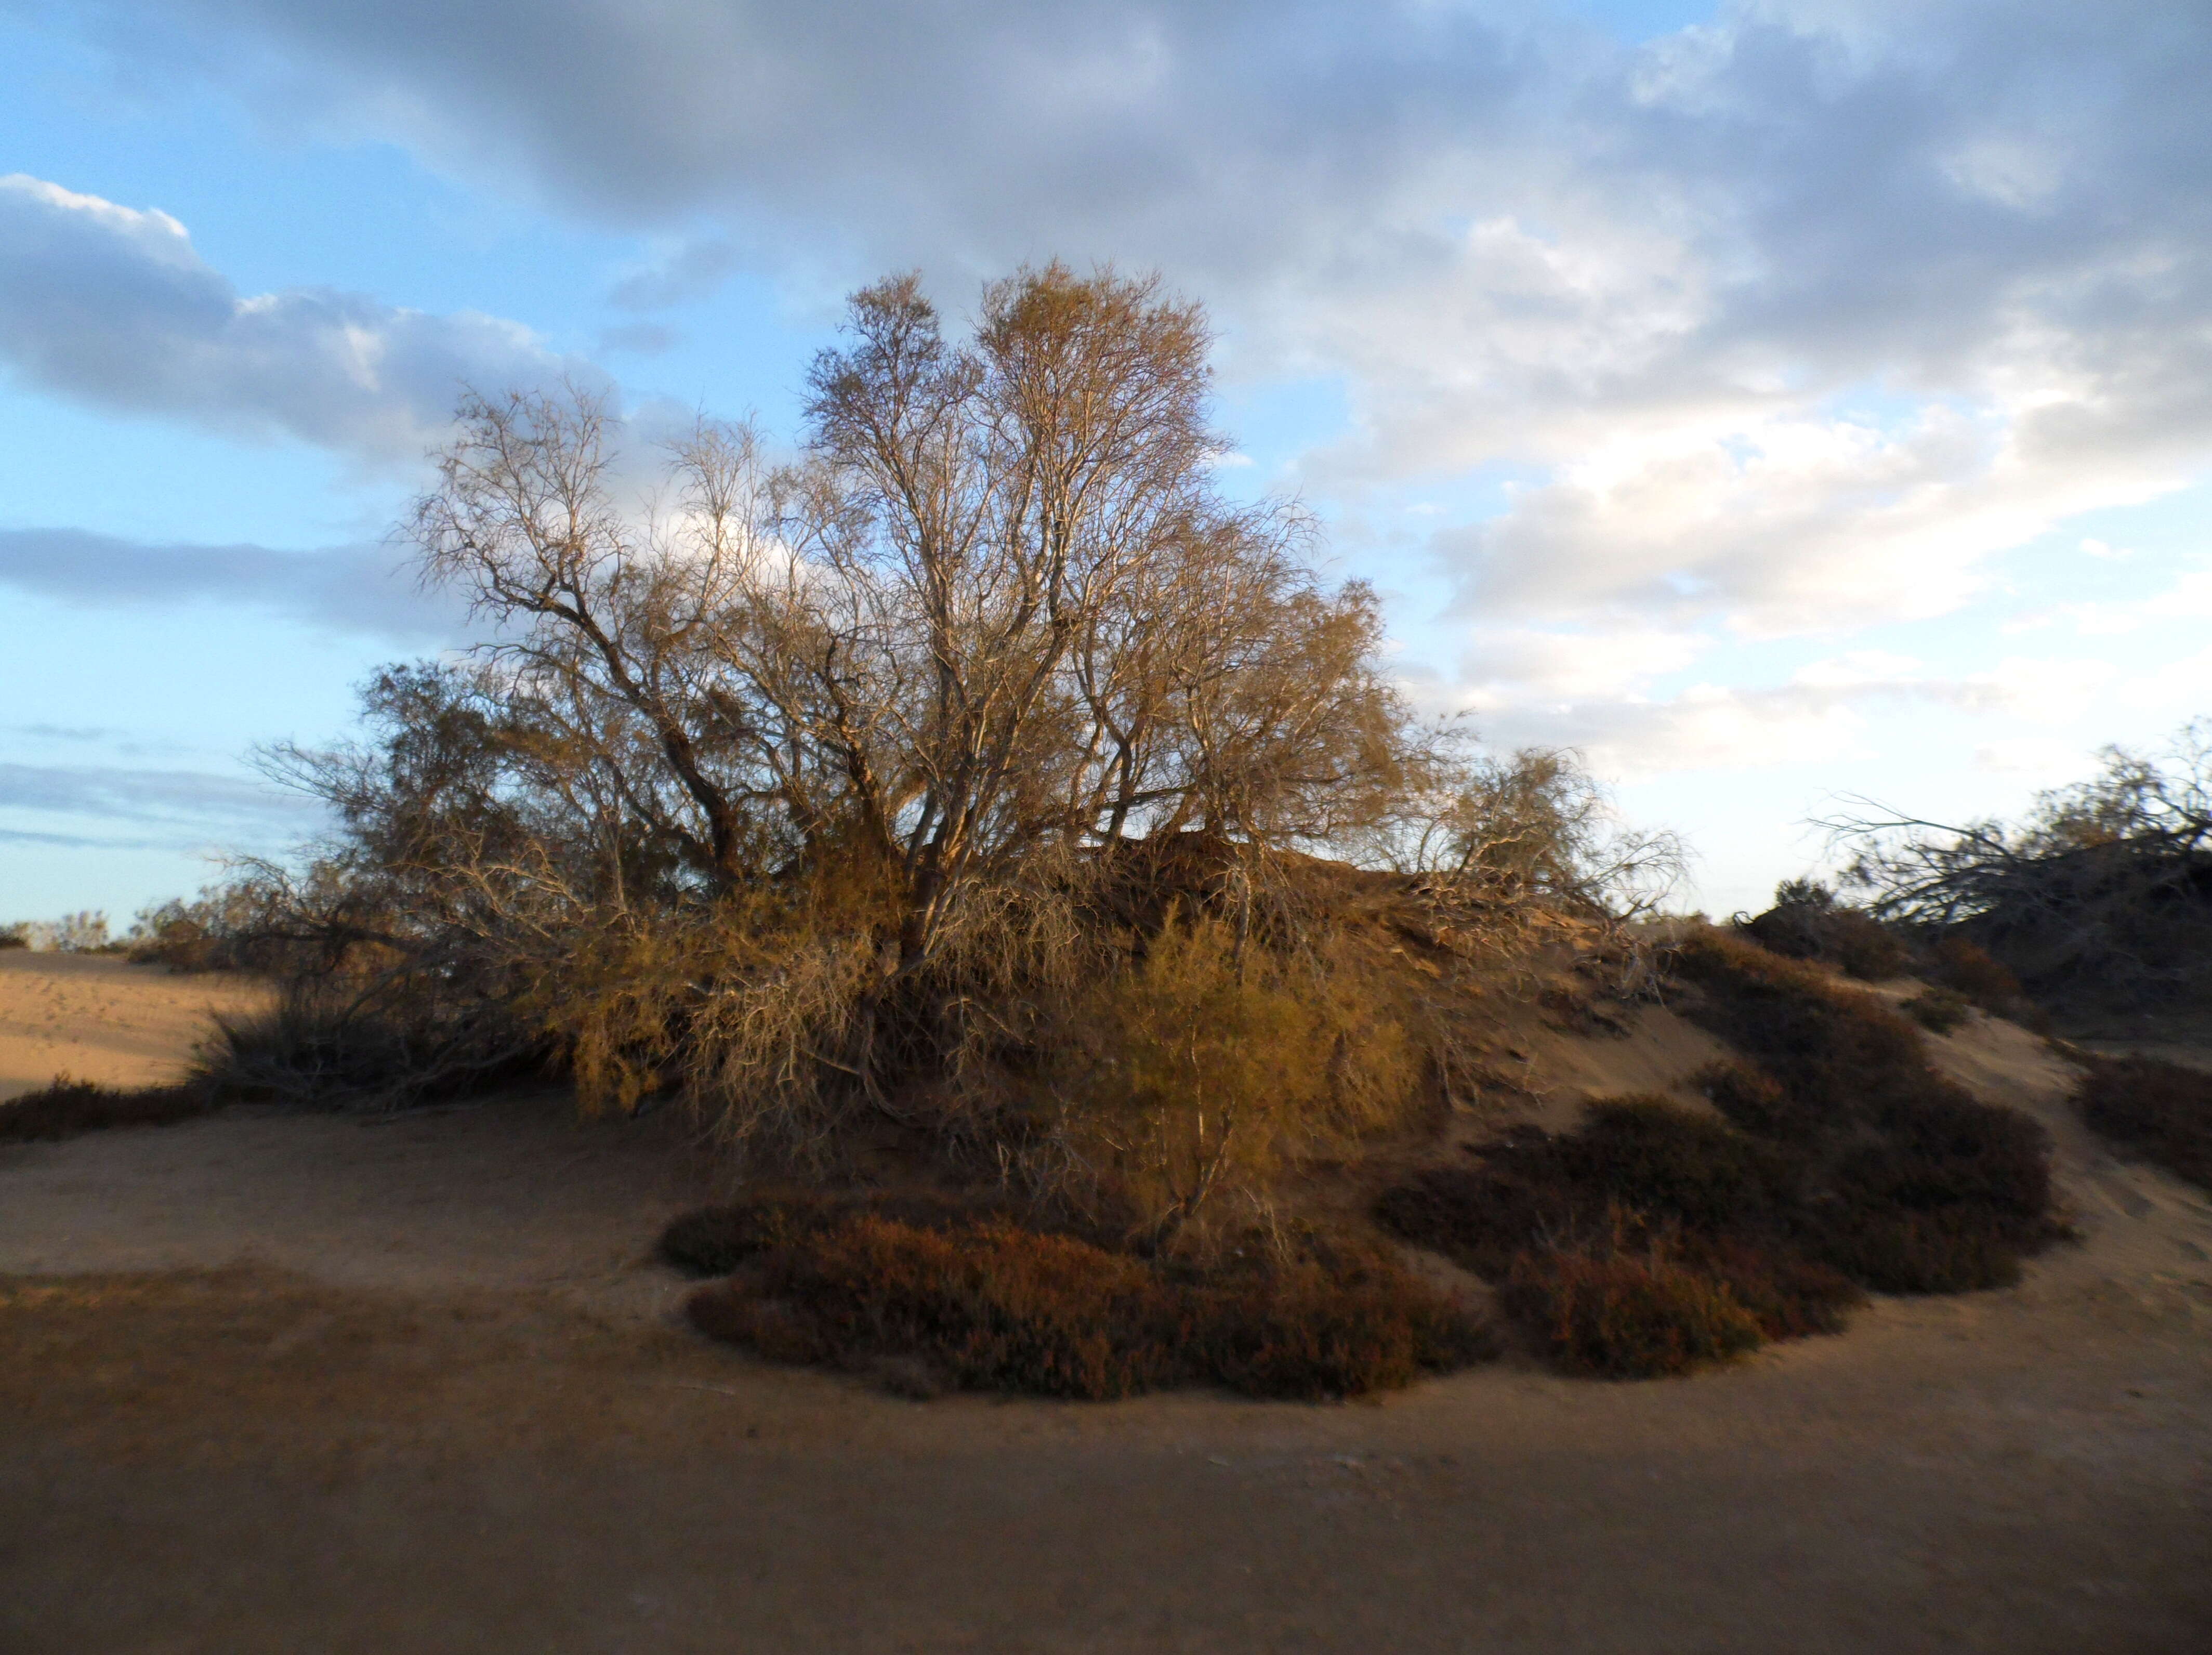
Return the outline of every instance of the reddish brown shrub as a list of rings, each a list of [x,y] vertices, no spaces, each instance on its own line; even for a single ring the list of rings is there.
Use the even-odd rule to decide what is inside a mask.
[[[1287,1267],[1254,1272],[1234,1282],[1199,1290],[1193,1332],[1200,1342],[1199,1372],[1243,1394],[1285,1398],[1346,1396],[1409,1385],[1425,1373],[1453,1371],[1492,1358],[1498,1348],[1488,1326],[1457,1300],[1420,1287],[1395,1261],[1378,1256],[1349,1263],[1304,1261]]]
[[[1935,979],[1995,1015],[2012,1016],[2025,1000],[2025,991],[2014,974],[1984,948],[1961,937],[1948,937],[1936,943],[1930,952]]]
[[[1917,1028],[1871,995],[1841,984],[1814,966],[1786,959],[1717,930],[1705,930],[1684,943],[1675,956],[1680,971],[1711,991],[1697,1016],[1779,1083],[1791,1108],[1772,1128],[1785,1135],[1801,1135],[1844,1125],[1888,1098],[1917,1094],[1931,1075]]]
[[[968,1226],[994,1217],[1012,1221],[1012,1204],[977,1195],[952,1195],[927,1191],[829,1191],[794,1188],[757,1190],[732,1203],[687,1212],[669,1223],[659,1238],[655,1250],[663,1262],[685,1274],[700,1277],[727,1275],[751,1258],[836,1227],[854,1216],[869,1215],[933,1232]]]
[[[689,1302],[689,1317],[701,1331],[778,1360],[863,1367],[889,1359],[918,1360],[957,1387],[1099,1400],[1182,1384],[1218,1383],[1248,1394],[1278,1396],[1346,1396],[1407,1384],[1423,1373],[1462,1366],[1493,1353],[1486,1330],[1475,1313],[1380,1255],[1219,1273],[1177,1272],[1070,1237],[1044,1234],[995,1220],[936,1231],[861,1213],[795,1234],[726,1282],[699,1290]]]

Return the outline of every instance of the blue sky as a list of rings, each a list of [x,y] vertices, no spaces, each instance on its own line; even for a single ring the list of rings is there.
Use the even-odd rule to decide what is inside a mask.
[[[1725,912],[1821,860],[1803,821],[1851,792],[1951,818],[2005,811],[2086,770],[2101,742],[2149,743],[2212,704],[2212,19],[2198,3],[1863,0],[1138,7],[858,3],[817,14],[734,0],[487,0],[462,9],[418,0],[0,0],[0,918],[137,906],[205,881],[223,851],[277,852],[316,823],[250,768],[255,744],[343,734],[355,686],[376,664],[461,644],[464,620],[406,583],[391,538],[464,380],[492,388],[571,374],[612,385],[643,423],[701,407],[794,432],[796,386],[852,285],[910,266],[958,313],[985,277],[1052,254],[1158,268],[1216,319],[1223,423],[1243,443],[1232,489],[1297,494],[1322,514],[1334,568],[1383,589],[1407,679],[1427,705],[1469,711],[1493,742],[1577,745],[1637,819],[1684,830],[1702,854],[1696,899]]]

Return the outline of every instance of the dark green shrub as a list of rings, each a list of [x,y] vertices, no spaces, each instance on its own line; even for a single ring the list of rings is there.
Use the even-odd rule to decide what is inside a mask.
[[[1844,1129],[1893,1100],[1911,1101],[1934,1080],[1917,1027],[1871,995],[1838,983],[1812,966],[1783,958],[1724,933],[1708,929],[1689,939],[1676,952],[1677,970],[1709,990],[1706,1002],[1691,1013],[1754,1062],[1781,1086],[1789,1105],[1778,1125],[1793,1136]]]
[[[1880,1123],[1887,1130],[1887,1141],[1844,1154],[1830,1182],[1854,1198],[1911,1211],[1966,1207],[2027,1233],[2049,1222],[2053,1200],[2048,1135],[2039,1123],[2019,1111],[1980,1103],[1960,1089],[1940,1081],[1910,1110],[1893,1108]]]
[[[1838,1269],[1803,1256],[1790,1247],[1729,1239],[1700,1244],[1689,1251],[1685,1261],[1720,1283],[1751,1315],[1765,1337],[1777,1341],[1842,1332],[1847,1323],[1849,1311],[1866,1302],[1861,1287]]]
[[[1457,1256],[1487,1276],[1500,1276],[1534,1236],[1582,1242],[1626,1226],[1637,1234],[1735,1235],[1772,1232],[1784,1222],[1796,1199],[1796,1170],[1786,1154],[1731,1127],[1658,1098],[1638,1097],[1595,1101],[1577,1130],[1556,1135],[1524,1125],[1478,1147],[1474,1166],[1428,1169],[1382,1192],[1375,1212],[1386,1226],[1407,1238]]]
[[[2212,1192],[2212,1074],[2191,1068],[2144,1057],[2111,1058],[2085,1055],[2087,1070],[2074,1095],[2075,1106],[2090,1128],[2207,1190]]]
[[[1589,1201],[1637,1212],[1650,1222],[1705,1236],[1771,1230],[1793,1201],[1797,1173],[1787,1155],[1732,1127],[1654,1096],[1594,1101],[1580,1129],[1555,1141],[1565,1175]]]
[[[1534,1248],[1520,1255],[1501,1287],[1501,1304],[1534,1336],[1546,1356],[1569,1372],[1607,1378],[1639,1378],[1676,1374],[1747,1354],[1763,1342],[1759,1321],[1719,1280],[1654,1250],[1639,1254]]]
[[[1493,1351],[1480,1317],[1379,1254],[1217,1270],[1172,1269],[1066,1236],[1042,1233],[996,1219],[933,1230],[862,1212],[799,1231],[726,1281],[695,1292],[687,1311],[698,1330],[776,1360],[862,1368],[890,1359],[921,1362],[953,1387],[1099,1400],[1179,1384],[1215,1383],[1258,1396],[1347,1396],[1407,1384],[1422,1373],[1466,1366]]]
[[[1930,988],[1902,1003],[1901,1010],[1926,1030],[1936,1034],[1947,1034],[1967,1020],[1972,1004],[1963,994],[1940,986]]]
[[[171,1125],[205,1115],[216,1105],[204,1089],[184,1086],[131,1089],[113,1088],[59,1076],[47,1087],[0,1104],[0,1143],[61,1140],[112,1128]]]
[[[1971,1209],[1955,1207],[1922,1210],[1889,1208],[1869,1203],[1846,1203],[1828,1215],[1813,1230],[1810,1239],[1829,1265],[1875,1291],[1895,1294],[1946,1294],[2012,1286],[2020,1279],[2022,1253],[2033,1249],[2002,1227],[1993,1227]]]
[[[428,1013],[393,1016],[335,993],[289,992],[269,1011],[238,1019],[217,1019],[218,1038],[195,1064],[197,1080],[228,1100],[338,1110],[384,1110],[479,1096],[546,1075],[550,1054],[544,1040],[505,1017],[458,1007],[443,1019]]]
[[[1749,1319],[1757,1337],[1785,1338],[1838,1330],[1863,1290],[1937,1293],[2005,1285],[2018,1279],[2021,1260],[2065,1232],[2054,1216],[2048,1135],[2027,1116],[1982,1104],[1929,1068],[1918,1031],[1872,996],[1739,938],[1707,930],[1681,946],[1681,970],[1706,989],[1696,1013],[1753,1060],[1717,1062],[1696,1077],[1726,1122],[1710,1120],[1652,1098],[1597,1102],[1574,1133],[1553,1135],[1524,1126],[1475,1148],[1473,1165],[1427,1170],[1382,1193],[1376,1216],[1400,1235],[1449,1253],[1504,1288],[1501,1302],[1559,1362],[1581,1372],[1669,1372],[1712,1357],[1739,1325],[1714,1306],[1723,1300]],[[1686,1319],[1676,1336],[1661,1327],[1675,1314]]]
[[[1489,1279],[1499,1278],[1532,1235],[1571,1233],[1583,1223],[1569,1190],[1534,1181],[1486,1161],[1478,1165],[1427,1167],[1382,1191],[1375,1202],[1374,1215],[1385,1228],[1411,1242],[1453,1256]]]

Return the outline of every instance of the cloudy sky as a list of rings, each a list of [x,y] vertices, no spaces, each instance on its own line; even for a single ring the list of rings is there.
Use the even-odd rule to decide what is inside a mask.
[[[313,812],[260,784],[243,757],[256,742],[343,733],[355,685],[376,663],[452,647],[460,618],[410,587],[389,538],[464,382],[492,388],[572,374],[612,385],[641,417],[704,407],[793,432],[797,386],[852,286],[911,266],[961,315],[984,278],[1048,256],[1155,269],[1212,311],[1232,490],[1299,496],[1328,523],[1333,563],[1386,592],[1406,677],[1426,703],[1470,711],[1492,741],[1577,745],[1639,820],[1682,828],[1701,850],[1697,899],[1725,912],[1821,860],[1804,819],[1850,792],[1949,818],[2012,810],[2110,740],[2148,742],[2212,706],[2212,19],[2204,0],[1455,0],[1097,5],[985,0],[802,6],[756,0],[0,0],[0,919],[139,904],[203,883],[221,849],[276,849],[313,829]]]

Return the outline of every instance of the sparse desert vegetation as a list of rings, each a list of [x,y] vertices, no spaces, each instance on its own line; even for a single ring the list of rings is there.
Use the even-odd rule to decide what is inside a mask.
[[[182,970],[244,969],[280,985],[273,1009],[225,1022],[188,1095],[373,1113],[557,1080],[591,1112],[677,1110],[756,1193],[673,1226],[662,1256],[726,1278],[695,1293],[692,1325],[769,1356],[895,1374],[910,1389],[997,1387],[1099,1397],[1198,1382],[1267,1395],[1353,1395],[1474,1360],[1492,1348],[1482,1311],[1412,1271],[1389,1237],[1437,1250],[1486,1280],[1519,1336],[1567,1371],[1623,1377],[1674,1372],[1843,1325],[1868,1293],[1939,1294],[2002,1286],[2060,1234],[2043,1129],[1936,1075],[1923,1041],[2027,1006],[1996,914],[2029,863],[2187,855],[2188,784],[2140,765],[2045,806],[2026,837],[1867,842],[1856,907],[1808,879],[1734,926],[1643,922],[1680,862],[1676,843],[1623,828],[1569,753],[1495,754],[1413,712],[1385,672],[1372,595],[1316,576],[1295,512],[1228,504],[1209,481],[1205,317],[1147,280],[1049,266],[992,285],[972,339],[952,340],[910,278],[865,290],[810,378],[805,441],[780,463],[752,429],[702,423],[671,448],[657,505],[641,515],[616,491],[620,426],[590,393],[474,399],[410,524],[427,578],[456,587],[493,624],[472,660],[388,669],[367,691],[361,743],[270,760],[335,811],[340,835],[307,866],[251,865],[222,886],[140,916],[133,958]],[[1506,1125],[1455,1151],[1446,1124],[1515,1094],[1498,1067],[1517,1028],[1547,1024],[1601,1039],[1657,995],[1734,1053],[1662,1096],[1601,1097],[1575,1123]],[[182,1106],[60,1087],[21,1118],[86,1123]],[[1920,976],[1898,1008],[1863,988]]]

